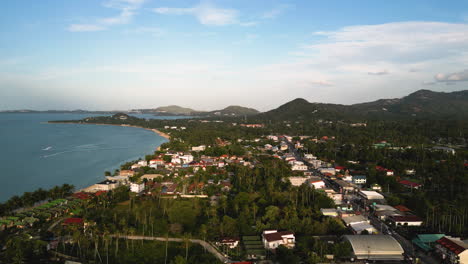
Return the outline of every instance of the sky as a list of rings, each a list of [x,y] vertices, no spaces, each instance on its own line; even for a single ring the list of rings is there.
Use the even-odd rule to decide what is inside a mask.
[[[468,89],[468,1],[400,0],[385,1],[235,0],[50,0],[2,0],[2,15],[0,19],[0,110],[27,109],[60,109],[119,110],[149,108],[175,104],[200,110],[215,110],[231,105],[249,106],[264,111],[275,108],[295,98],[303,98],[311,102],[350,104],[385,98],[401,97],[420,89],[446,92]]]

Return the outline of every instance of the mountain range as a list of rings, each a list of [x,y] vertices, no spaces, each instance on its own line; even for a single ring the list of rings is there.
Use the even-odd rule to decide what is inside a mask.
[[[419,90],[402,98],[386,99],[382,99],[370,102],[348,105],[324,103],[312,103],[302,98],[298,98],[284,104],[275,109],[261,113],[255,109],[239,106],[229,106],[221,110],[209,111],[200,111],[175,105],[164,106],[151,109],[136,109],[128,111],[93,111],[81,110],[63,111],[57,110],[39,111],[31,110],[1,111],[2,112],[39,113],[87,113],[104,114],[127,113],[138,113],[159,115],[180,116],[215,117],[241,117],[250,116],[255,119],[264,120],[287,120],[310,119],[415,119],[449,119],[468,120],[468,90],[452,92],[436,92],[428,90]]]
[[[376,101],[349,105],[318,103],[311,103],[304,99],[300,98],[291,101],[275,109],[259,114],[257,117],[261,119],[280,120],[311,119],[315,118],[326,119],[412,119],[416,118],[421,119],[433,119],[437,118],[452,119],[468,119],[468,90],[445,93],[446,92],[436,92],[428,90],[419,90],[404,97],[392,99],[381,99]]]
[[[175,105],[166,106],[160,107],[153,109],[137,109],[133,111],[142,113],[160,115],[190,116],[210,117],[221,116],[230,116],[230,117],[255,115],[260,113],[259,111],[252,108],[245,107],[232,105],[220,110],[208,111],[200,111]]]

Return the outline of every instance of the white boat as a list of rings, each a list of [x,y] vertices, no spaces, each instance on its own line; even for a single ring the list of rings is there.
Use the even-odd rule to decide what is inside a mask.
[[[47,147],[42,150],[47,151],[53,148],[50,146],[48,147]]]

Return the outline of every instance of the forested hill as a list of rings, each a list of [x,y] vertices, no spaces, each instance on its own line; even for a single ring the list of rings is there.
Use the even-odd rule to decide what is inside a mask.
[[[260,112],[252,108],[242,107],[243,106],[232,105],[220,110],[208,111],[200,111],[175,105],[166,106],[160,107],[153,109],[141,109],[131,110],[134,111],[150,114],[159,115],[190,116],[208,117],[215,116],[229,116],[233,117],[240,116],[247,116],[254,115],[260,113]]]
[[[451,119],[464,120],[468,118],[468,90],[447,93],[443,92],[435,92],[427,90],[420,90],[402,98],[390,99],[381,99],[376,101],[350,105],[311,103],[303,99],[299,98],[289,102],[273,110],[257,115],[259,119],[280,120],[313,119],[415,119]]]

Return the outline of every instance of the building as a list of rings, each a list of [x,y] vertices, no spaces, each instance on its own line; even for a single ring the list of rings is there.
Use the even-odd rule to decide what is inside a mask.
[[[113,180],[106,180],[101,182],[100,182],[92,186],[93,187],[93,191],[109,191],[114,189],[117,188],[119,183],[117,181]]]
[[[199,146],[195,146],[191,148],[192,151],[196,151],[197,152],[201,151],[205,151],[206,147],[205,145],[201,145]]]
[[[321,208],[320,210],[324,216],[336,217],[338,216],[338,212],[337,209],[333,208]]]
[[[222,238],[222,239],[215,243],[219,246],[222,246],[231,248],[232,249],[237,247],[239,243],[239,239],[237,238]]]
[[[403,180],[399,181],[400,184],[407,188],[414,189],[418,189],[422,187],[422,184],[417,183],[407,180]]]
[[[144,190],[145,184],[143,183],[131,183],[130,186],[130,191],[136,193],[140,193]]]
[[[322,189],[326,187],[325,182],[319,177],[311,177],[308,181],[310,187],[314,187],[316,189]]]
[[[282,231],[278,232],[277,230],[265,230],[262,235],[262,241],[264,245],[265,249],[271,249],[269,250],[275,249],[279,246],[282,245],[288,248],[294,248],[295,244],[295,238],[294,233],[287,231]]]
[[[468,244],[460,240],[461,239],[446,236],[438,240],[437,239],[436,251],[444,261],[444,263],[459,264],[468,264]]]
[[[121,170],[119,174],[121,176],[125,176],[132,177],[135,173],[134,171],[130,170]]]
[[[412,241],[412,243],[421,249],[426,252],[428,252],[434,249],[436,244],[437,244],[437,241],[445,236],[445,234],[418,234]]]
[[[423,219],[420,218],[420,217],[413,215],[405,215],[401,216],[389,216],[388,219],[394,226],[421,226],[423,223]]]
[[[382,187],[378,184],[372,184],[371,189],[375,191],[382,191]]]
[[[309,179],[311,178],[309,177],[290,177],[288,178],[292,186],[300,186],[304,183]]]
[[[294,171],[307,171],[308,169],[307,165],[306,165],[302,162],[295,161],[291,168]]]
[[[332,175],[335,175],[336,173],[336,172],[335,168],[319,168],[318,171],[319,169],[320,173],[324,174],[328,173]]]
[[[355,184],[365,184],[367,180],[365,175],[353,175],[352,178],[352,183]]]
[[[367,200],[383,200],[384,198],[384,196],[377,192],[373,191],[364,191],[362,190],[358,192],[358,195],[363,198]]]
[[[351,246],[352,246],[354,258],[360,260],[394,261],[403,260],[404,256],[403,255],[404,251],[400,244],[392,236],[386,235],[347,235],[343,238],[350,242]]]

